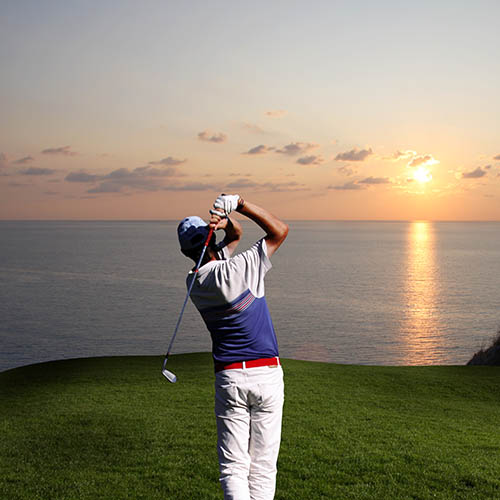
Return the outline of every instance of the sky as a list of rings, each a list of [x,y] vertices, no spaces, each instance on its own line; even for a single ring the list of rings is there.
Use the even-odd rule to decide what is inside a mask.
[[[273,1],[187,1],[0,0],[0,219],[87,219],[166,220],[197,214],[205,217],[219,192],[235,194],[262,205],[283,219],[384,220],[500,220],[500,38],[498,1]]]

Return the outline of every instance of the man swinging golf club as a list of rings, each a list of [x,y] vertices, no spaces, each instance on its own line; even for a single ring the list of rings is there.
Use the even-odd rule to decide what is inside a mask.
[[[277,340],[264,295],[264,276],[271,267],[270,258],[283,242],[288,234],[288,226],[263,208],[234,195],[223,194],[216,199],[208,226],[200,217],[187,217],[178,225],[178,234],[182,252],[197,263],[211,228],[225,231],[225,237],[219,245],[215,244],[215,234],[210,240],[193,284],[191,298],[204,320],[212,338],[212,350],[215,366],[215,409],[217,425],[220,479],[225,499],[242,500],[269,500],[274,498],[277,461],[280,443],[283,400],[283,374],[279,358]],[[231,257],[241,238],[242,228],[238,222],[228,217],[234,210],[254,221],[267,235],[243,253]],[[187,276],[188,286],[195,270]]]

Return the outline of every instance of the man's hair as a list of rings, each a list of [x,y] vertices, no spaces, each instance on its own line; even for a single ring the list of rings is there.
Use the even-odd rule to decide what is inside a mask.
[[[204,244],[204,240],[201,245],[191,249],[181,249],[181,251],[186,257],[190,258],[197,264],[203,249]],[[217,250],[216,245],[216,238],[215,233],[213,233],[210,241],[208,246],[211,250],[215,251]]]

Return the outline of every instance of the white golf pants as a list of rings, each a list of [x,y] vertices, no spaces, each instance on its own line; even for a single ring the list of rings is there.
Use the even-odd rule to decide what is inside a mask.
[[[225,500],[270,500],[274,498],[276,478],[276,465],[280,446],[282,413],[284,395],[283,372],[280,365],[273,367],[266,366],[242,369],[231,369],[218,372],[215,377],[215,409],[217,424],[220,478]]]

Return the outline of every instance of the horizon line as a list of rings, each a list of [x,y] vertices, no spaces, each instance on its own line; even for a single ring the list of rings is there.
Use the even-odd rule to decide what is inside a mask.
[[[499,223],[500,219],[303,219],[283,218],[284,221],[295,222],[462,222],[479,223],[490,222]],[[65,219],[64,218],[58,219],[41,219],[21,218],[19,219],[0,219],[0,223],[3,222],[178,222],[180,219],[165,219],[161,218],[155,219],[90,219],[85,218]],[[244,221],[248,219],[244,218],[239,221]]]

